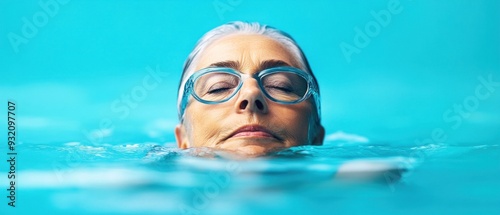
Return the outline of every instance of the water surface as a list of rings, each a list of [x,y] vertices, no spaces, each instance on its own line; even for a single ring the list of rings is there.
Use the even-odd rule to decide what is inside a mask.
[[[172,146],[152,143],[132,143],[116,145],[91,146],[74,143],[26,144],[19,146],[18,201],[17,212],[35,213],[42,211],[57,214],[256,214],[264,213],[289,214],[315,213],[320,214],[463,214],[497,214],[500,208],[499,190],[500,164],[498,160],[500,149],[499,144],[481,145],[457,145],[435,144],[416,146],[405,146],[401,143],[331,142],[319,147],[315,146],[296,147],[265,157],[249,159],[232,159],[208,149],[180,150]],[[342,164],[357,162],[388,164],[397,168],[396,172],[388,172],[373,180],[361,181],[335,179]],[[344,171],[367,172],[374,166],[355,165]]]

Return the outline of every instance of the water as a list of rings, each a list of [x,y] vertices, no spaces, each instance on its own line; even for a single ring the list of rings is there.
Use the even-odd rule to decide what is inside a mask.
[[[0,214],[170,214],[271,214],[500,214],[499,175],[500,87],[482,81],[500,82],[500,1],[399,1],[385,0],[356,2],[348,1],[198,1],[63,1],[42,0],[38,1],[0,1],[1,14],[0,87],[0,131],[7,132],[5,101],[16,102],[16,122],[18,126],[16,208],[7,207],[7,162],[0,162]],[[196,42],[206,31],[224,23],[236,20],[254,21],[274,26],[291,34],[303,49],[318,80],[321,89],[322,121],[326,131],[325,146],[296,148],[267,158],[243,160],[208,150],[180,151],[167,142],[175,141],[173,131],[177,124],[176,93],[183,63]],[[398,5],[403,10],[395,15],[355,53],[345,54],[341,44],[357,45],[358,31],[376,30],[379,21],[373,16],[389,9],[389,3]],[[388,171],[371,181],[333,180],[342,167],[344,171],[375,168]],[[152,74],[156,74],[154,86],[139,99],[129,100]],[[339,130],[363,135],[370,138],[356,136],[338,141]],[[7,160],[5,142],[0,143],[1,158]],[[225,9],[213,7],[215,3],[226,5]]]
[[[18,147],[18,186],[15,212],[19,214],[33,214],[41,212],[48,214],[270,214],[302,214],[314,212],[318,214],[497,214],[500,210],[500,182],[500,164],[498,160],[500,149],[499,144],[479,145],[465,145],[435,144],[415,146],[401,144],[331,141],[320,147],[309,146],[292,148],[263,158],[244,159],[208,149],[180,150],[172,146],[152,143],[132,143],[117,145],[90,146],[75,142],[65,143],[35,144],[24,143]],[[377,168],[387,170],[387,166],[395,168],[371,180],[338,180],[339,171],[346,163],[378,164],[370,166],[356,164],[342,171],[366,172]],[[2,205],[1,209],[12,211]]]

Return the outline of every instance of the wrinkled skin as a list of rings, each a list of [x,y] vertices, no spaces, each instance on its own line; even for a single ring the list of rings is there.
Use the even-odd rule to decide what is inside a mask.
[[[317,126],[312,136],[308,137],[311,123],[316,123],[316,111],[314,106],[311,102],[312,98],[296,104],[288,105],[281,104],[270,101],[261,91],[256,80],[251,78],[244,82],[239,92],[229,101],[218,104],[204,104],[190,97],[189,103],[186,109],[183,122],[176,127],[175,132],[178,147],[184,149],[194,147],[208,147],[235,152],[245,155],[258,156],[289,147],[313,143],[321,144],[324,136],[324,130],[321,124]],[[194,66],[199,70],[211,66],[221,64],[232,67],[244,74],[254,74],[260,72],[263,68],[265,61],[278,62],[285,65],[299,68],[297,61],[288,50],[280,43],[268,37],[260,35],[248,35],[238,34],[224,37],[213,42],[199,55],[199,59]],[[237,132],[242,128],[246,128],[246,132]],[[231,65],[227,65],[227,61],[234,61]],[[264,65],[269,68],[273,63]]]

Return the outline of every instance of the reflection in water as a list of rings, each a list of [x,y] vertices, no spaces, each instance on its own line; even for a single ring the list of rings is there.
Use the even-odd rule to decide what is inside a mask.
[[[460,194],[472,194],[468,197],[475,204],[494,201],[492,187],[500,188],[496,179],[499,175],[497,157],[499,150],[498,145],[451,146],[445,145],[401,146],[403,144],[328,144],[324,146],[304,146],[292,148],[263,157],[253,158],[242,158],[224,151],[202,148],[185,150],[153,144],[137,144],[90,146],[72,143],[64,145],[24,145],[21,152],[25,163],[39,163],[28,168],[20,166],[19,183],[19,202],[34,202],[33,207],[19,207],[20,211],[33,212],[41,210],[57,213],[87,214],[97,212],[102,213],[155,214],[229,214],[284,213],[308,213],[312,211],[322,214],[360,212],[370,208],[387,214],[395,207],[410,207],[417,202],[435,208],[438,201],[449,201],[450,196],[444,194],[453,191],[460,200]],[[465,185],[468,173],[481,172],[481,185]],[[493,204],[482,208],[488,213]],[[459,212],[448,208],[446,212]],[[442,186],[443,180],[447,181],[447,186]],[[430,191],[434,197],[426,196]]]

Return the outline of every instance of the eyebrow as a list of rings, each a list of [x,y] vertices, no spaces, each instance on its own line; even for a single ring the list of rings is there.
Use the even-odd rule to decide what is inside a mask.
[[[261,63],[258,68],[258,71],[261,71],[269,68],[285,66],[292,66],[283,61],[279,60],[266,60]]]
[[[283,66],[290,66],[291,68],[291,65],[281,60],[265,60],[258,65],[257,71],[261,71],[266,69],[271,68]],[[232,61],[231,60],[227,61],[223,61],[210,64],[209,67],[225,67],[232,68],[237,70],[241,69],[241,65],[240,62],[236,61]]]
[[[209,67],[225,67],[232,68],[238,70],[240,67],[240,63],[236,61],[221,61],[223,62],[218,62],[210,64]]]

